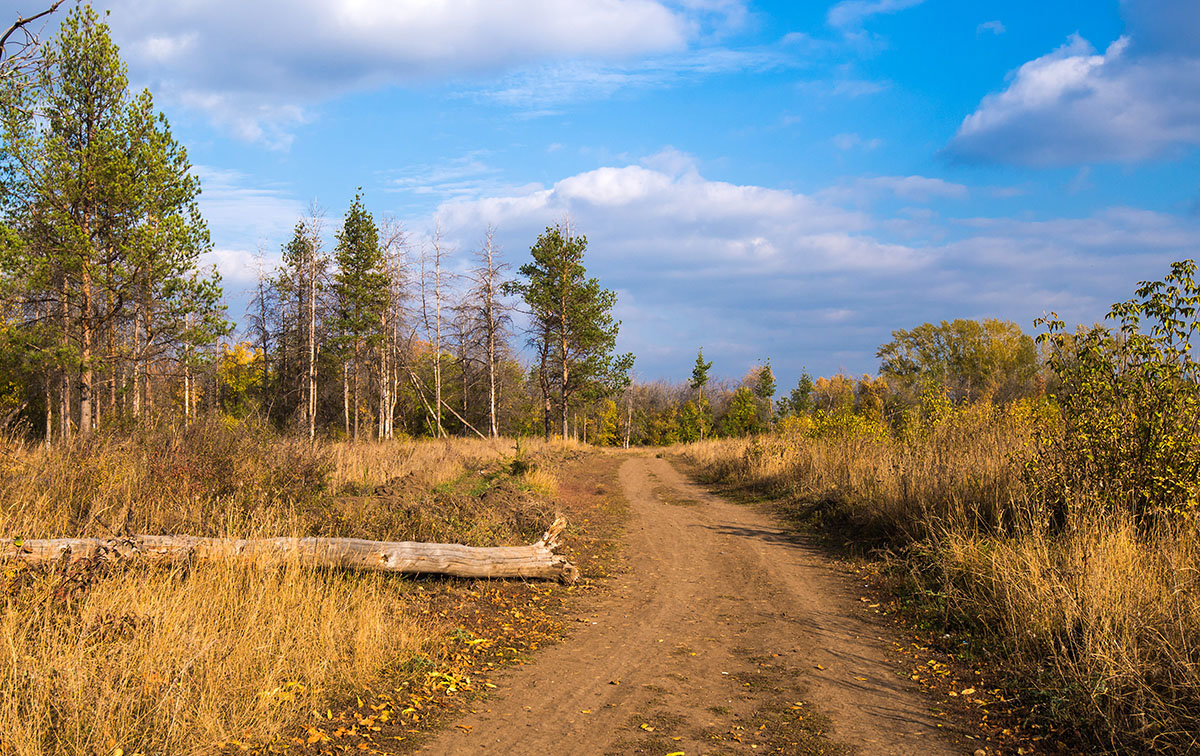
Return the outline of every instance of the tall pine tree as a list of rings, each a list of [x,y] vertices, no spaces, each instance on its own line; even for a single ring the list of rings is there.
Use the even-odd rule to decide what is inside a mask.
[[[335,258],[338,269],[334,279],[334,292],[337,304],[337,344],[343,360],[343,404],[346,432],[356,440],[359,436],[359,416],[361,412],[361,390],[363,366],[368,363],[365,357],[382,343],[384,335],[382,331],[383,314],[388,302],[388,277],[384,268],[384,255],[379,243],[378,231],[372,216],[363,206],[361,194],[357,194],[345,217],[342,229],[338,232]]]
[[[552,405],[557,403],[562,437],[568,436],[568,414],[572,399],[582,392],[593,399],[597,389],[613,389],[624,380],[633,364],[632,353],[614,357],[613,352],[620,323],[611,317],[617,294],[587,276],[583,261],[587,245],[587,237],[573,234],[566,223],[545,229],[531,249],[533,260],[518,270],[526,280],[509,287],[523,296],[532,314],[531,341],[539,356],[540,381],[545,405],[544,432],[548,440],[553,434]]]
[[[20,327],[42,370],[47,432],[55,428],[50,416],[57,414],[59,435],[66,436],[74,424],[85,434],[102,415],[103,386],[107,380],[107,411],[116,410],[119,397],[137,414],[148,397],[150,367],[167,380],[195,357],[195,347],[209,345],[225,328],[217,276],[198,270],[198,257],[210,247],[207,230],[195,204],[200,186],[191,174],[185,151],[173,138],[164,117],[156,113],[149,92],[129,96],[126,71],[107,28],[89,6],[80,6],[68,13],[41,66],[28,79],[7,81],[1,111],[6,159],[11,177],[8,211],[21,244],[10,246],[4,261],[6,292],[21,312]]]

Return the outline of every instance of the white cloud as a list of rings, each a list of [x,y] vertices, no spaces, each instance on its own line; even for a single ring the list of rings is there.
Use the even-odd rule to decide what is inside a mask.
[[[965,118],[948,148],[950,155],[968,160],[1017,163],[1037,166],[1103,162],[1136,162],[1169,154],[1183,147],[1200,145],[1200,56],[1134,54],[1130,49],[1130,37],[1121,37],[1100,55],[1080,36],[1074,34],[1060,49],[1022,65],[1013,75],[1006,91],[986,96],[975,111]]]
[[[1133,208],[1111,208],[1086,217],[1035,220],[1000,217],[947,218],[922,207],[902,207],[893,215],[846,208],[864,196],[884,194],[909,202],[968,198],[971,190],[960,184],[923,176],[864,177],[812,195],[705,178],[692,157],[670,148],[630,165],[606,166],[563,178],[551,186],[441,204],[438,214],[445,232],[464,249],[475,241],[484,227],[494,225],[512,261],[518,261],[543,228],[566,217],[589,238],[588,271],[620,294],[618,314],[625,322],[619,347],[639,353],[639,372],[646,377],[679,376],[701,345],[719,361],[725,374],[738,375],[756,360],[772,355],[782,375],[797,375],[803,364],[818,372],[874,370],[874,348],[888,339],[890,329],[945,318],[994,316],[1013,319],[1028,330],[1034,317],[1051,308],[1075,323],[1101,318],[1111,303],[1128,297],[1135,281],[1160,277],[1169,261],[1192,253],[1200,239],[1199,221]]]
[[[820,195],[834,201],[867,201],[884,194],[909,202],[928,202],[935,199],[966,199],[969,195],[969,189],[965,185],[938,178],[911,175],[909,176],[883,176],[858,178],[847,184],[825,190]]]
[[[516,0],[500,3],[489,0],[439,0],[427,2],[396,2],[392,0],[278,0],[148,3],[131,0],[109,0],[110,23],[135,76],[159,93],[211,114],[214,120],[241,137],[286,147],[286,131],[307,117],[306,108],[326,98],[358,89],[483,74],[491,75],[539,63],[570,60],[619,61],[686,50],[693,41],[722,28],[745,22],[744,0]]]
[[[977,27],[977,34],[981,34],[987,32],[997,36],[1004,34],[1007,31],[1005,26],[1000,20],[992,20],[979,24]]]
[[[864,150],[873,150],[882,145],[882,140],[878,138],[865,139],[857,133],[839,133],[832,138],[833,145],[843,151],[848,151],[855,148],[860,148]]]
[[[923,4],[924,0],[843,0],[832,7],[827,14],[827,22],[832,26],[840,28],[855,27],[861,26],[863,22],[872,16],[893,13]]]
[[[610,263],[619,260],[636,262],[638,269],[685,265],[684,274],[715,275],[719,270],[739,275],[770,270],[794,276],[806,271],[909,269],[924,263],[923,256],[901,245],[884,244],[859,235],[867,223],[865,216],[798,193],[755,186],[746,186],[705,179],[686,155],[668,149],[637,165],[599,168],[562,179],[553,186],[517,194],[443,203],[438,214],[447,232],[460,231],[466,238],[488,224],[527,236],[568,215],[585,232],[604,239],[605,254]]]

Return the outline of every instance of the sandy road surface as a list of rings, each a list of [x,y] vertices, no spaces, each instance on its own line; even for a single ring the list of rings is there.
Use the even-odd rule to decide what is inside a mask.
[[[771,518],[708,494],[682,477],[666,460],[639,456],[624,461],[619,479],[633,513],[625,539],[630,567],[611,592],[598,600],[567,641],[539,653],[535,663],[499,680],[500,688],[472,714],[425,746],[423,754],[583,754],[684,752],[688,756],[712,753],[765,753],[773,747],[753,723],[755,711],[766,706],[808,716],[807,722],[830,723],[782,748],[791,753],[835,753],[850,745],[854,753],[934,756],[971,751],[955,747],[885,658],[880,632],[865,620],[852,586],[817,550],[792,540]]]

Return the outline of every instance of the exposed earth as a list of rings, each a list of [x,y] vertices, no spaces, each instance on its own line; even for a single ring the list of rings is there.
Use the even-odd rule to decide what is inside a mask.
[[[921,696],[887,659],[884,631],[864,617],[854,583],[817,548],[767,516],[712,495],[683,477],[667,460],[640,455],[623,460],[618,477],[631,512],[623,543],[629,568],[612,580],[612,588],[586,605],[567,641],[539,651],[535,662],[494,680],[499,687],[469,714],[425,744],[420,754],[532,753],[693,755],[726,753],[859,754],[972,754],[973,749],[930,714]]]

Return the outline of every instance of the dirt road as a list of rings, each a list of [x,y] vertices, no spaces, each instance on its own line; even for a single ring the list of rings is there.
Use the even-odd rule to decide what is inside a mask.
[[[499,689],[471,715],[427,745],[422,754],[538,754],[679,753],[845,753],[935,756],[972,751],[954,746],[886,659],[878,630],[865,621],[854,586],[815,549],[796,541],[768,517],[709,494],[685,479],[664,459],[629,457],[620,467],[620,482],[632,510],[626,541],[630,570],[595,604],[567,641],[540,653],[535,663],[501,680]]]

